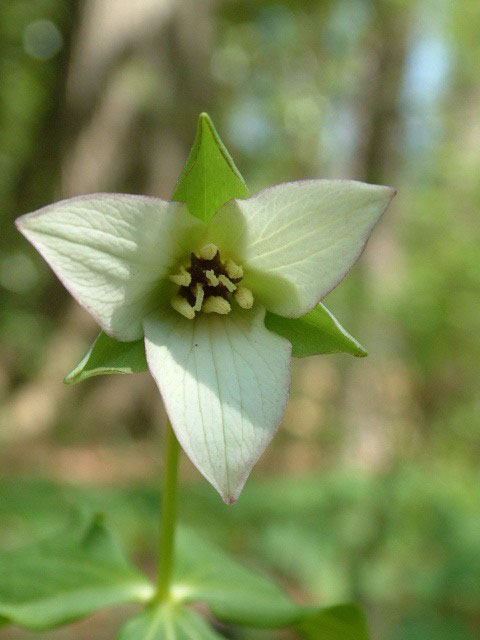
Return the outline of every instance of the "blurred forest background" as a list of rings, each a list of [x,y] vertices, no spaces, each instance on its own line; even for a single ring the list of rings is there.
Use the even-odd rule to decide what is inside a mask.
[[[0,546],[15,546],[59,527],[77,502],[105,511],[141,564],[152,571],[164,414],[156,388],[147,374],[96,378],[70,388],[61,383],[98,331],[89,316],[74,303],[46,266],[14,228],[14,217],[60,198],[95,191],[145,193],[168,198],[193,141],[198,113],[208,111],[252,191],[286,180],[323,177],[352,178],[396,186],[399,193],[356,268],[325,303],[371,353],[365,361],[338,354],[295,361],[292,397],[281,430],[252,475],[236,507],[227,508],[184,458],[181,517],[238,556],[276,576],[300,601],[330,604],[353,599],[365,607],[375,640],[473,640],[480,637],[480,340],[480,222],[480,3],[475,0],[51,0],[1,0],[0,11]],[[0,639],[111,639],[126,613],[117,609],[54,633],[33,635],[9,627],[0,630]],[[235,629],[224,634],[235,639],[293,639],[293,635]]]

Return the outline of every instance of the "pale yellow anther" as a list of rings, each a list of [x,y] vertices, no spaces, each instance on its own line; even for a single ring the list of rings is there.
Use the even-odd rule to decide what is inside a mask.
[[[233,279],[243,278],[243,268],[235,263],[230,259],[228,259],[225,264],[225,268],[228,276]]]
[[[176,296],[171,299],[170,303],[173,308],[183,316],[188,319],[192,320],[195,316],[195,311],[191,306],[186,299],[180,296]]]
[[[253,295],[251,291],[245,287],[240,286],[237,290],[234,295],[235,300],[240,307],[244,309],[248,309],[252,308],[254,301]]]
[[[218,281],[226,287],[229,292],[234,292],[237,288],[235,284],[230,281],[225,275],[222,274],[218,276]]]
[[[225,315],[229,313],[231,309],[229,302],[220,296],[211,296],[203,303],[202,311],[206,313],[215,313]]]
[[[213,270],[208,270],[204,272],[209,284],[212,286],[218,286],[219,282],[219,281]]]
[[[189,286],[191,282],[191,274],[187,272],[185,268],[181,265],[179,274],[170,275],[168,279],[179,286]]]
[[[213,243],[209,243],[209,244],[203,246],[200,250],[200,257],[203,259],[207,260],[211,260],[214,258],[218,251],[218,247],[214,244]]]
[[[200,311],[202,307],[202,305],[204,298],[204,293],[203,286],[201,283],[197,283],[195,287],[195,297],[196,295],[195,304],[192,309],[195,311]]]

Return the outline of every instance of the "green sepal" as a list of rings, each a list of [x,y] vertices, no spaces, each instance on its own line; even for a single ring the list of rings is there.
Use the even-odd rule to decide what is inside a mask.
[[[366,357],[367,353],[360,343],[346,331],[328,309],[321,302],[315,309],[300,318],[292,319],[279,316],[270,312],[266,312],[265,323],[266,327],[289,340],[292,344],[292,356],[297,357],[342,352],[358,357]],[[148,370],[143,340],[132,342],[119,342],[101,332],[82,359],[63,381],[68,384],[76,383],[97,375],[134,373]]]
[[[128,602],[146,602],[153,593],[153,588],[145,577],[129,564],[115,540],[106,528],[101,517],[79,519],[67,530],[38,543],[12,550],[0,552],[0,620],[35,630],[50,629],[86,616],[105,607]]]
[[[190,155],[177,183],[172,196],[173,200],[186,203],[191,214],[207,223],[221,206],[233,198],[247,198],[249,194],[245,182],[216,131],[208,114],[202,113],[199,117],[196,136]]]
[[[321,638],[325,640],[369,640],[369,636],[366,618],[361,609],[356,604],[346,604],[342,605],[338,605],[323,609],[310,616],[307,617],[297,625],[297,629],[306,640],[317,640]]]
[[[367,352],[358,341],[345,330],[334,316],[321,302],[311,311],[302,317],[293,319],[284,317],[268,312],[266,313],[265,322],[266,327],[289,340],[292,345],[292,353],[293,357],[299,357],[340,352],[345,352],[357,357],[367,357]]]
[[[147,364],[143,339],[132,342],[120,342],[101,332],[89,348],[81,360],[64,379],[65,384],[74,384],[94,376],[112,374],[126,374],[147,371]]]
[[[193,611],[178,604],[168,602],[153,608],[150,608],[130,619],[120,630],[117,640],[219,640],[223,637],[214,632],[203,618]]]

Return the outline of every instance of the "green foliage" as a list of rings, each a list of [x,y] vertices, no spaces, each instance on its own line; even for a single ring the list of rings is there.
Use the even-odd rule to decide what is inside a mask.
[[[11,622],[30,629],[42,629],[55,627],[85,616],[104,607],[127,602],[142,602],[153,592],[147,580],[129,565],[101,521],[97,518],[85,523],[78,523],[59,534],[35,544],[0,553],[0,616]]]
[[[207,113],[202,113],[199,118],[196,137],[189,157],[172,195],[172,199],[186,203],[191,214],[207,222],[211,219],[214,214],[224,203],[233,198],[248,198],[248,190],[242,177],[216,131]]]
[[[321,611],[315,614],[303,621],[298,625],[298,629],[303,636],[309,640],[336,640],[342,638],[350,640],[368,640],[369,636],[365,616],[359,607],[355,605],[337,605]]]
[[[408,611],[411,601],[429,610],[439,609],[439,603],[452,601],[459,616],[465,618],[476,613],[480,599],[480,556],[478,552],[478,510],[480,487],[478,471],[466,473],[457,468],[443,469],[441,474],[432,474],[428,464],[415,468],[410,466],[386,475],[378,483],[374,474],[340,470],[311,475],[254,482],[233,509],[226,509],[207,487],[184,488],[179,499],[181,521],[201,539],[214,539],[216,544],[256,563],[262,563],[306,593],[328,605],[354,598],[366,602],[379,616],[383,608],[396,609],[400,618],[389,621],[392,629]],[[80,487],[17,478],[0,482],[0,546],[24,543],[43,532],[66,527],[66,514],[74,505],[83,505],[94,511],[103,511],[134,552],[143,555],[151,548],[156,535],[158,515],[158,491],[152,488]],[[180,538],[188,541],[188,532]]]
[[[65,378],[64,383],[73,384],[94,376],[110,374],[128,374],[147,370],[147,364],[143,339],[132,342],[120,342],[101,332],[97,337],[81,360]]]
[[[197,613],[177,604],[166,603],[156,608],[148,609],[144,612],[129,620],[119,633],[117,640],[220,640],[221,636],[214,632]]]
[[[303,357],[313,355],[340,352],[344,352],[359,357],[365,357],[367,353],[360,343],[347,332],[333,315],[321,302],[317,307],[302,317],[294,319],[285,318],[269,312],[266,314],[265,325],[269,329],[288,339],[292,344],[292,355],[296,357]]]
[[[296,606],[275,583],[260,574],[245,568],[218,549],[190,530],[179,529],[177,540],[176,560],[172,590],[175,596],[192,602],[199,601],[206,602],[216,617],[224,621],[260,628],[288,627],[309,612]]]
[[[326,606],[353,599],[367,604],[373,624],[379,617],[384,620],[385,638],[421,640],[429,624],[434,637],[448,638],[453,626],[460,640],[475,640],[478,634],[469,621],[475,618],[480,600],[480,557],[478,553],[478,505],[480,497],[478,472],[466,473],[454,467],[433,475],[428,465],[399,469],[377,481],[373,474],[336,470],[317,475],[254,482],[233,509],[226,509],[206,487],[186,488],[180,494],[181,519],[187,526],[180,528],[178,549],[183,567],[196,550],[210,565],[205,570],[209,580],[223,566],[224,552],[218,551],[218,562],[210,555],[214,544],[204,544],[206,538],[231,551],[236,559],[247,558],[250,565],[267,567],[296,591],[322,601]],[[136,556],[145,557],[154,544],[158,518],[158,491],[152,488],[80,487],[17,478],[0,482],[0,546],[23,544],[49,530],[65,529],[71,506],[82,505],[94,511],[103,511]],[[199,595],[200,589],[185,568],[184,575]],[[179,588],[183,584],[180,568],[174,579]],[[444,611],[440,605],[446,602],[452,602],[451,611]],[[201,560],[194,559],[199,572]]]
[[[351,633],[352,640],[364,640],[362,620],[352,606],[334,609],[298,606],[272,581],[265,576],[243,566],[188,528],[179,527],[177,534],[174,572],[169,603],[153,603],[141,614],[129,622],[120,633],[120,638],[182,638],[198,637],[208,639],[217,637],[202,620],[181,605],[192,603],[205,603],[217,619],[230,623],[258,628],[280,628],[296,625],[306,638],[314,638],[312,634],[325,632],[327,640],[343,640],[346,632]],[[51,628],[85,616],[103,607],[126,602],[148,602],[153,596],[153,586],[128,563],[115,540],[98,517],[91,520],[79,519],[67,529],[35,544],[0,553],[0,619],[31,629]]]

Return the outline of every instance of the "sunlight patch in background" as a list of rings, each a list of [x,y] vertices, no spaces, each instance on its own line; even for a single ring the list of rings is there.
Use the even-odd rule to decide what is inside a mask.
[[[439,2],[435,11],[428,9],[428,3],[420,4],[417,17],[410,36],[410,49],[406,61],[403,89],[400,98],[403,103],[406,116],[406,144],[412,150],[422,151],[431,149],[432,145],[438,141],[442,133],[442,125],[439,107],[439,102],[449,89],[452,56],[446,34],[445,24],[449,8],[444,2]]]

